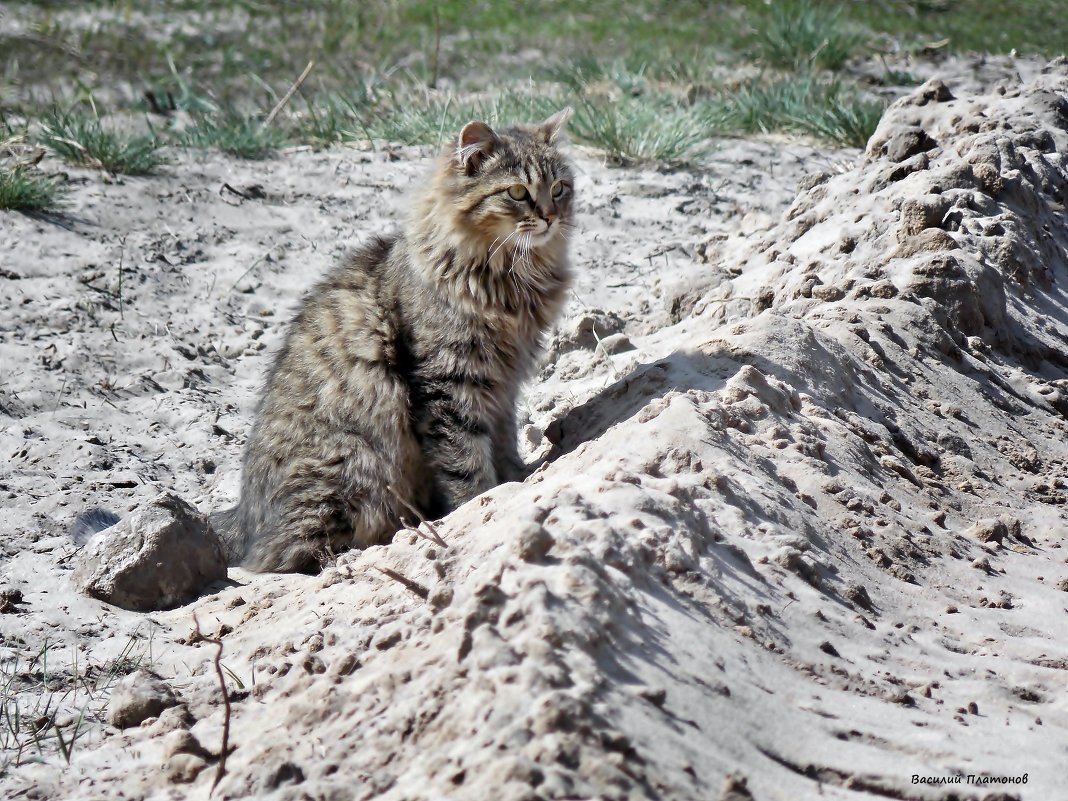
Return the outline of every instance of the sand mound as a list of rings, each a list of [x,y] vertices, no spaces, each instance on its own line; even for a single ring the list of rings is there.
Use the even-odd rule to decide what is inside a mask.
[[[389,546],[344,555],[320,577],[254,577],[231,570],[238,583],[193,606],[206,633],[223,635],[223,662],[241,675],[228,732],[233,750],[215,798],[346,799],[715,798],[729,773],[746,779],[754,798],[944,798],[946,790],[913,780],[960,777],[959,797],[982,797],[989,788],[968,783],[968,774],[1014,781],[1008,791],[1022,798],[1051,798],[1059,787],[1068,729],[1062,689],[1068,642],[1061,548],[1068,494],[1068,296],[1068,76],[1062,63],[1031,82],[960,99],[934,80],[891,107],[863,157],[846,169],[809,175],[781,222],[753,235],[717,241],[698,301],[649,312],[638,300],[618,314],[637,351],[591,353],[572,332],[532,396],[528,446],[553,458],[525,483],[504,485],[457,511],[438,526],[447,548],[408,531]],[[33,798],[207,798],[224,722],[209,644],[188,642],[171,678],[191,717],[168,716],[85,749],[64,772],[51,765],[25,766],[8,777]],[[154,615],[164,641],[191,634],[191,607]],[[641,315],[682,314],[677,324],[647,332]],[[595,329],[573,312],[574,332]]]

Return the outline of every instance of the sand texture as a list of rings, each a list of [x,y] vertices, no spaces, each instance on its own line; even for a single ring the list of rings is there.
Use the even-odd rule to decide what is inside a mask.
[[[1068,551],[1068,107],[1068,67],[1059,62],[1032,76],[981,87],[931,80],[891,106],[865,152],[824,150],[784,139],[724,142],[701,171],[604,168],[593,153],[576,152],[583,216],[572,242],[579,279],[539,376],[521,400],[522,452],[540,467],[522,484],[504,484],[462,507],[429,530],[400,532],[391,545],[343,554],[319,576],[253,575],[238,569],[201,599],[167,612],[129,613],[78,594],[69,579],[78,556],[64,529],[77,511],[102,501],[123,515],[166,490],[207,511],[232,504],[259,384],[297,298],[346,249],[394,225],[429,166],[424,149],[292,151],[259,165],[183,152],[161,178],[112,180],[74,170],[73,206],[63,219],[1,215],[0,584],[23,595],[0,619],[5,669],[25,713],[53,717],[46,743],[29,742],[0,782],[0,796],[30,799],[207,799],[216,775],[226,714],[213,661],[218,636],[231,699],[228,759],[212,799],[658,799],[684,801],[724,798],[793,799],[1064,797],[1068,744]],[[112,673],[135,663],[159,675],[181,703],[121,733],[105,721]],[[1028,780],[1026,784],[969,786],[967,775]],[[954,781],[950,786],[913,783],[913,775]]]

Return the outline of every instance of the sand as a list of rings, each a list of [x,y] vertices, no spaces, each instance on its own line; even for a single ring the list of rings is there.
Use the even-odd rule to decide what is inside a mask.
[[[543,366],[521,400],[521,449],[539,467],[525,483],[498,486],[436,524],[446,548],[409,530],[388,545],[342,555],[319,576],[254,575],[239,569],[195,603],[157,614],[124,612],[77,594],[69,579],[78,552],[64,532],[75,512],[99,502],[126,513],[166,489],[209,511],[235,501],[241,450],[264,371],[299,295],[347,249],[395,223],[429,167],[427,150],[386,147],[286,152],[263,164],[179,151],[160,177],[113,179],[71,168],[72,205],[64,217],[1,216],[0,413],[0,584],[23,595],[0,619],[5,694],[43,734],[4,735],[3,797],[37,799],[208,798],[217,770],[225,713],[208,636],[219,636],[232,706],[226,767],[212,798],[331,799],[711,799],[744,781],[755,799],[1059,797],[1068,748],[1066,556],[1068,461],[1068,66],[1014,65],[1025,77],[948,72],[894,104],[864,154],[776,138],[724,141],[701,170],[610,169],[592,152],[575,149],[583,216],[572,246],[579,279]],[[104,720],[114,676],[140,666],[159,674],[184,705],[121,733]]]

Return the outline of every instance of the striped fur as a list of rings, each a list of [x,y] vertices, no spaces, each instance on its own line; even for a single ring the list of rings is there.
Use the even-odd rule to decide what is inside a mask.
[[[555,141],[568,116],[565,110],[541,124],[494,131],[481,122],[469,123],[441,153],[428,186],[415,203],[404,233],[373,240],[330,272],[305,298],[269,374],[244,459],[240,503],[211,519],[230,547],[232,560],[256,571],[315,571],[332,552],[389,541],[413,508],[426,517],[437,517],[504,480],[522,477],[523,466],[517,452],[515,406],[520,383],[533,372],[542,336],[557,316],[570,281],[565,239],[572,224],[572,174]]]

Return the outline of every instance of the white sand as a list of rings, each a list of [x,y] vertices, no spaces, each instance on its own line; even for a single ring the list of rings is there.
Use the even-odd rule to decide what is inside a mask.
[[[258,384],[297,297],[347,248],[394,224],[428,167],[423,150],[293,152],[261,164],[181,153],[162,176],[112,182],[75,170],[73,207],[62,222],[3,214],[0,416],[1,584],[24,592],[18,613],[0,615],[0,652],[24,713],[58,710],[63,737],[80,732],[68,768],[55,740],[27,745],[0,782],[5,798],[208,798],[214,762],[190,784],[175,783],[179,766],[171,717],[120,734],[98,720],[109,680],[91,671],[128,650],[166,678],[194,715],[193,737],[216,753],[224,717],[208,644],[188,643],[195,611],[206,634],[221,631],[233,700],[230,759],[214,798],[715,799],[728,773],[746,777],[755,799],[982,797],[999,789],[1035,801],[1062,794],[1068,745],[1068,608],[1064,540],[1068,491],[1068,225],[1068,72],[1062,65],[1027,88],[946,103],[896,105],[873,143],[918,122],[940,146],[904,165],[777,140],[726,143],[701,172],[606,169],[581,152],[583,220],[573,244],[579,279],[546,368],[522,401],[528,458],[553,457],[525,483],[500,486],[440,522],[447,550],[404,532],[391,545],[345,555],[319,577],[231,574],[232,585],[178,610],[139,616],[78,596],[67,582],[74,552],[63,528],[82,506],[103,502],[122,512],[168,488],[206,510],[231,504]],[[593,320],[624,332],[637,348],[610,356],[580,331]],[[973,525],[1002,515],[1022,536],[984,544]],[[968,774],[1029,780],[995,789],[967,785]],[[426,588],[426,600],[380,572],[391,569]],[[962,781],[949,787],[912,784],[912,775]],[[544,531],[552,537],[547,556],[531,555]],[[48,643],[47,686],[35,656]]]

